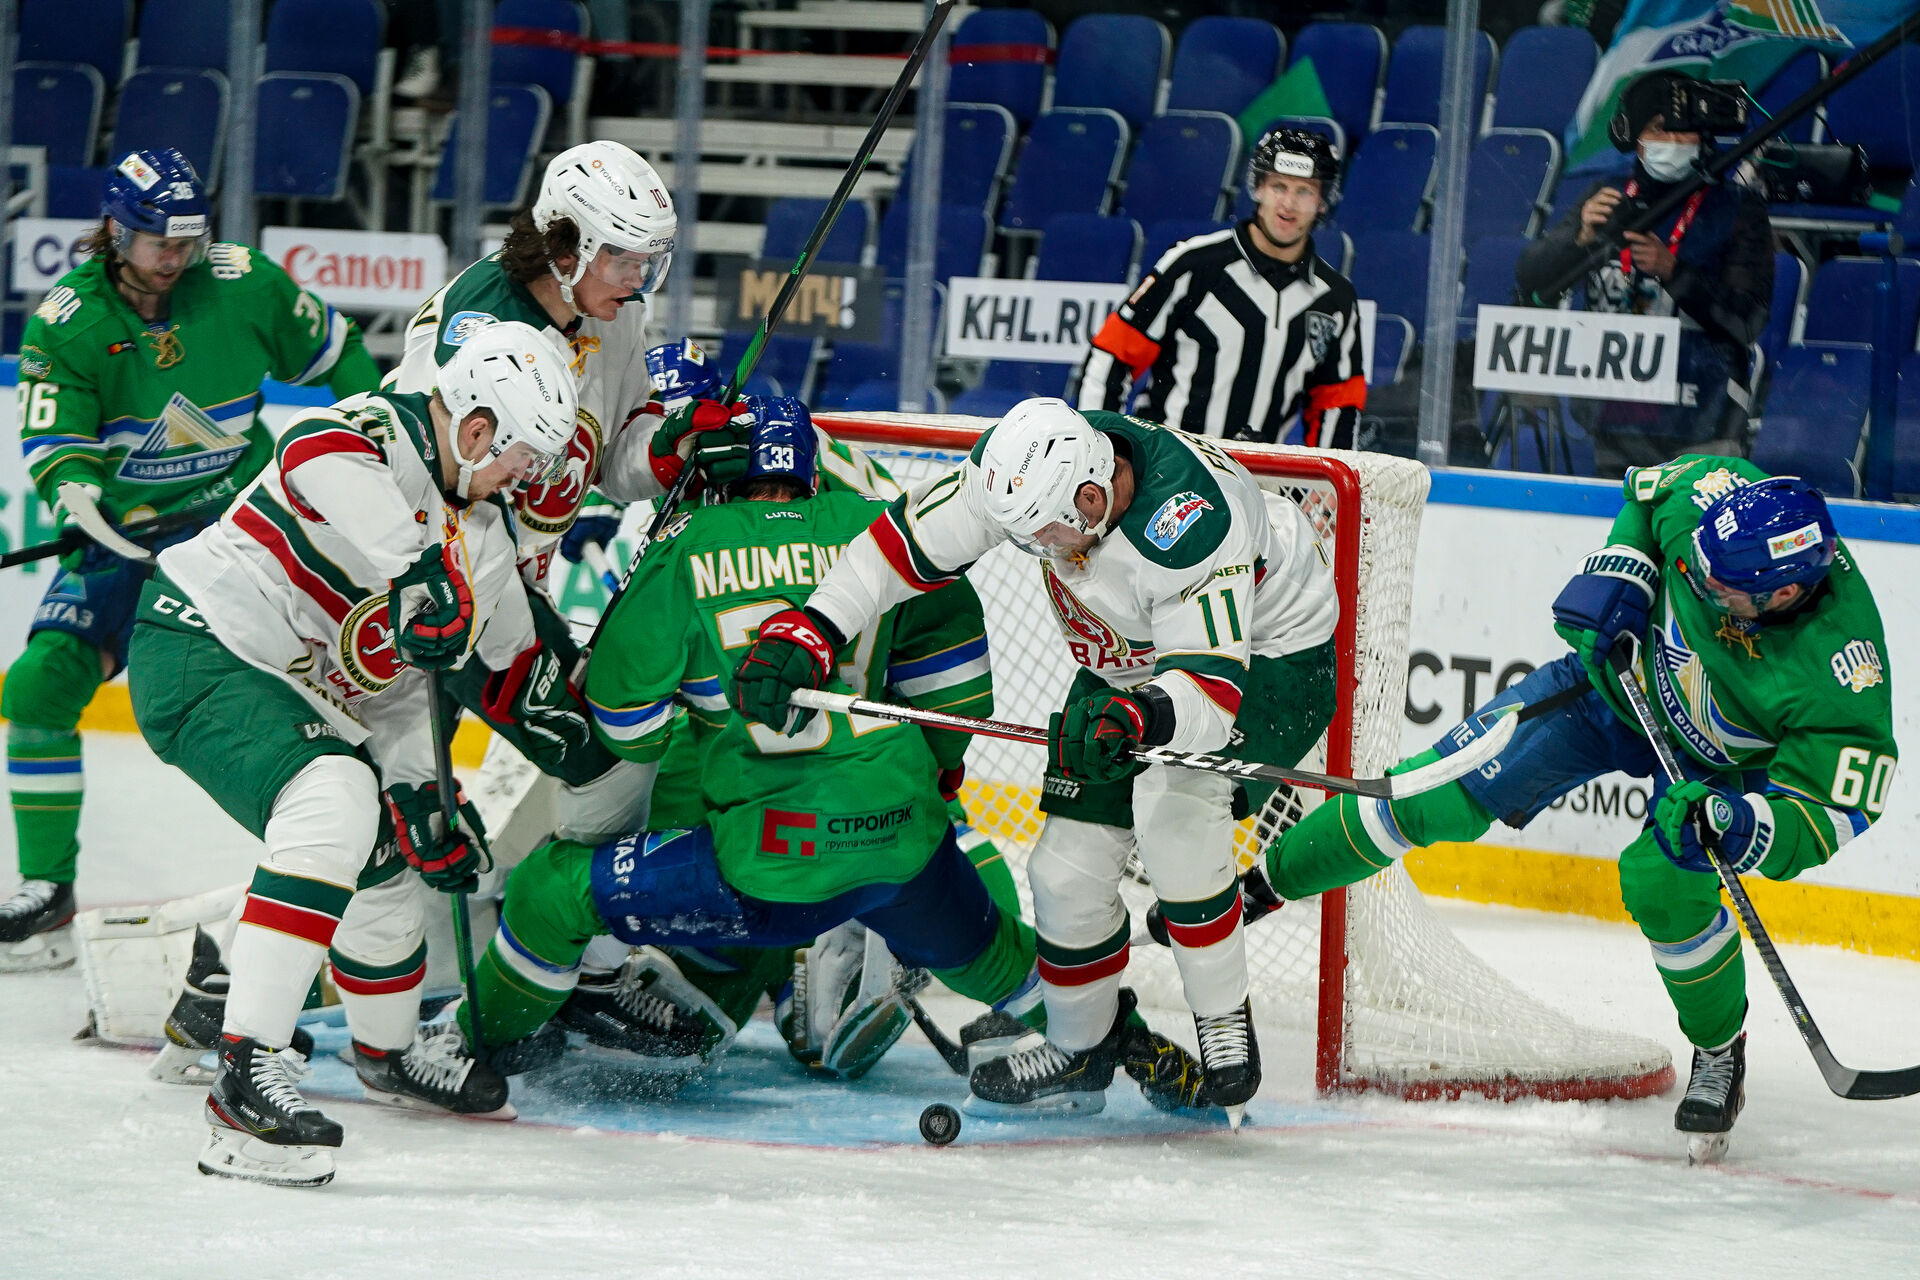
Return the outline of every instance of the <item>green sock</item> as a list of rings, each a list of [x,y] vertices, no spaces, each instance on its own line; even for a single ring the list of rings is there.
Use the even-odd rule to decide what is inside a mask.
[[[1284,899],[1295,900],[1353,883],[1386,868],[1412,849],[1440,841],[1473,841],[1491,827],[1492,817],[1457,781],[1405,799],[1389,801],[1345,795],[1334,797],[1314,810],[1270,845],[1265,856],[1268,878]],[[1415,767],[1435,756],[1430,751],[1407,762],[1400,768]]]
[[[15,723],[9,726],[7,741],[8,774],[17,842],[19,870],[23,878],[69,883],[75,879],[79,846],[77,837],[83,794],[81,735],[72,730],[44,729]]]
[[[932,970],[934,976],[957,993],[987,1004],[994,1004],[1018,992],[1036,967],[1036,938],[1031,926],[1002,910],[998,915],[994,936],[985,948],[967,964],[950,969]]]
[[[507,883],[501,926],[476,965],[477,997],[481,1012],[480,1041],[491,1046],[503,1044],[529,1036],[551,1018],[573,991],[579,963],[589,940],[607,928],[593,905],[590,882],[593,847],[573,841],[557,841],[536,850],[514,870]],[[462,1027],[472,1037],[471,1013],[462,1007]]]

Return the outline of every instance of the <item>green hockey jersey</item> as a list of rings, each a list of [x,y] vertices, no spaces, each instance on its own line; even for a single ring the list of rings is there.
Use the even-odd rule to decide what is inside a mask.
[[[723,875],[738,891],[765,900],[813,903],[870,883],[902,883],[918,872],[944,835],[949,821],[936,782],[937,769],[959,763],[965,740],[869,717],[822,714],[790,738],[732,713],[727,697],[734,668],[763,621],[780,610],[801,605],[846,545],[866,529],[885,506],[856,494],[836,492],[793,503],[738,501],[681,514],[648,553],[614,609],[589,664],[585,690],[599,733],[611,750],[632,760],[657,760],[664,750],[677,699],[686,704],[703,742],[702,787]],[[984,615],[970,584],[962,581],[888,611],[844,648],[836,689],[975,716],[992,714]]]
[[[185,271],[171,294],[165,325],[149,326],[117,292],[102,260],[94,259],[69,272],[36,309],[23,334],[17,395],[22,444],[31,481],[50,506],[67,480],[98,485],[106,513],[115,520],[211,505],[217,513],[272,457],[272,436],[257,416],[262,379],[329,386],[337,398],[372,391],[380,379],[352,321],[297,284],[266,255],[243,245],[217,242],[203,261]]]
[[[1776,820],[1776,847],[1791,841],[1790,874],[1824,861],[1882,814],[1898,756],[1893,731],[1891,683],[1882,624],[1870,588],[1844,543],[1808,606],[1787,615],[1768,614],[1760,626],[1732,618],[1695,594],[1684,570],[1703,511],[1723,495],[1768,474],[1743,459],[1687,455],[1665,465],[1628,470],[1624,480],[1626,504],[1613,526],[1609,544],[1631,546],[1656,561],[1662,572],[1638,672],[1640,681],[1672,741],[1699,763],[1725,775],[1765,773],[1763,791]]]

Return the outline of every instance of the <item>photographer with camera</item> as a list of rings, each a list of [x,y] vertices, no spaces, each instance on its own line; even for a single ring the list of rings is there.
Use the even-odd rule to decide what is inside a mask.
[[[1620,231],[1621,225],[1695,174],[1715,132],[1738,132],[1745,126],[1744,91],[1738,84],[1702,82],[1669,70],[1641,75],[1625,89],[1608,130],[1616,149],[1636,154],[1625,188],[1598,183],[1571,213],[1522,254],[1515,273],[1522,295],[1551,306],[1543,292],[1589,257],[1596,242],[1613,248],[1585,278],[1586,309],[1601,312],[1680,316],[1682,332],[1679,347],[1680,402],[1673,405],[1601,402],[1593,426],[1597,472],[1618,476],[1628,467],[1661,463],[1681,453],[1746,455],[1752,384],[1752,347],[1767,323],[1773,282],[1772,233],[1764,202],[1758,194],[1734,183],[1703,185],[1658,224],[1643,231]]]

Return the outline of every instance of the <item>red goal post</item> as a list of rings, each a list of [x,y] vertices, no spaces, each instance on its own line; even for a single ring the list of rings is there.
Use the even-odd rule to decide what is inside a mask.
[[[1587,1028],[1527,996],[1472,955],[1433,914],[1400,867],[1345,890],[1322,894],[1318,913],[1294,907],[1248,929],[1248,955],[1260,1025],[1293,1024],[1315,1035],[1315,1081],[1320,1090],[1382,1090],[1413,1099],[1483,1095],[1561,1099],[1646,1096],[1672,1084],[1673,1066],[1664,1048],[1645,1038]],[[1414,553],[1430,475],[1420,464],[1386,455],[1231,442],[1226,448],[1268,488],[1298,501],[1314,521],[1333,562],[1342,617],[1336,634],[1339,671],[1337,710],[1314,766],[1332,773],[1378,775],[1400,757]],[[1042,724],[1065,690],[1071,670],[1050,604],[1020,554],[1002,547],[976,565],[971,575],[987,609],[1000,716]],[[958,465],[992,419],[945,415],[821,412],[814,418],[831,436],[862,448],[907,488]],[[1024,896],[1024,859],[1038,830],[1036,749],[980,741],[970,755],[969,814],[1006,848]],[[1136,946],[1127,976],[1145,1004],[1181,1009],[1178,979],[1166,951]],[[1238,845],[1242,865],[1318,799],[1283,790],[1258,817],[1242,824]],[[1129,888],[1136,916],[1151,899],[1145,888]]]

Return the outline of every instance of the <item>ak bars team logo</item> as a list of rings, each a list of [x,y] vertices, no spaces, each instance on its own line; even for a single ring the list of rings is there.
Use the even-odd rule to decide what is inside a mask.
[[[1204,512],[1213,509],[1212,504],[1197,493],[1188,490],[1170,497],[1149,520],[1145,538],[1161,551],[1168,551]]]

